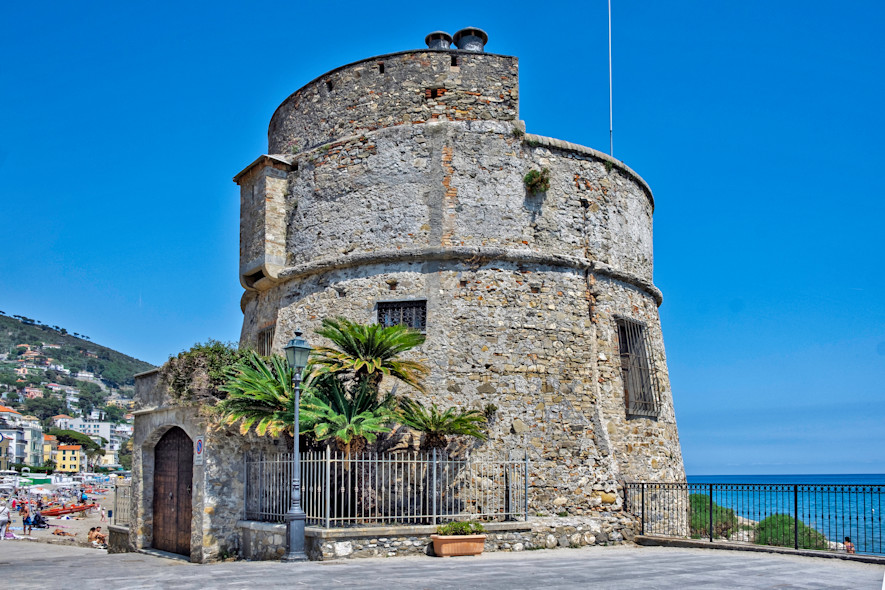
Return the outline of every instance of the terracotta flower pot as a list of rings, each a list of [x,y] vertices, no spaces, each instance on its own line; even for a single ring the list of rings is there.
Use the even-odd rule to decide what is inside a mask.
[[[440,557],[478,555],[483,552],[486,535],[479,534],[475,535],[445,535],[431,534],[435,556]]]

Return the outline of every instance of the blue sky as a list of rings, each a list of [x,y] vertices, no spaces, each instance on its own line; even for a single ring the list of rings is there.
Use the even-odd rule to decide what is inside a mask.
[[[665,296],[661,312],[683,452],[688,473],[885,473],[885,279],[883,273],[885,90],[885,6],[880,2],[647,2],[614,0],[614,154],[640,173],[655,192],[655,279]],[[289,94],[324,71],[372,55],[422,47],[425,33],[479,25],[490,33],[488,51],[520,57],[522,114],[529,131],[608,150],[608,86],[606,2],[597,0],[579,3],[477,3],[456,6],[401,3],[56,2],[3,4],[0,21],[0,309],[57,325],[156,364],[199,340],[237,340],[241,321],[238,277],[238,191],[230,178],[266,149],[266,127],[273,110]]]

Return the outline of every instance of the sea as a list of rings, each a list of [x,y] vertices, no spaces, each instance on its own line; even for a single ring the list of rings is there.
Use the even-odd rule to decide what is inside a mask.
[[[842,543],[846,537],[850,537],[858,553],[885,554],[885,521],[882,514],[885,509],[885,474],[798,474],[794,475],[688,475],[687,479],[692,493],[709,494],[709,484],[720,484],[712,486],[714,503],[735,511],[736,515],[757,522],[774,514],[797,516],[802,523],[822,533],[833,543]]]

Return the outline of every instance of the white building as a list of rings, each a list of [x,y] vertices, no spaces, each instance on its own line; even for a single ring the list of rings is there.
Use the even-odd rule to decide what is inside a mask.
[[[65,414],[61,414],[52,417],[51,420],[54,426],[59,429],[68,430],[74,430],[71,424],[74,418]]]
[[[109,422],[104,422],[97,420],[91,419],[73,418],[70,423],[70,428],[91,437],[94,436],[103,438],[108,441],[111,440],[113,424]]]
[[[4,438],[9,439],[8,454],[9,463],[15,463],[22,464],[26,463],[27,455],[27,444],[25,438],[24,428],[19,426],[0,428],[0,433]]]

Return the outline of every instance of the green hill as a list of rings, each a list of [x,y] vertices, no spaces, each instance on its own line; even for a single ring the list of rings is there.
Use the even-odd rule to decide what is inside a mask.
[[[110,386],[117,388],[134,383],[133,375],[155,368],[151,364],[131,357],[109,348],[92,342],[84,335],[68,333],[63,327],[45,325],[33,319],[21,316],[7,316],[0,311],[0,353],[10,352],[9,360],[17,358],[23,350],[15,348],[20,344],[39,346],[46,344],[60,345],[60,348],[48,348],[43,351],[43,358],[37,358],[38,363],[45,358],[51,358],[57,363],[72,371],[87,371],[92,373]]]

